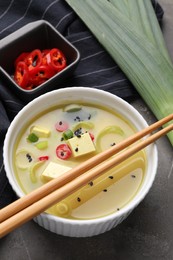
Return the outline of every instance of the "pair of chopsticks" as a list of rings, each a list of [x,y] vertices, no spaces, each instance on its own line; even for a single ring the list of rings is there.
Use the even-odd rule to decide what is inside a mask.
[[[147,137],[141,141],[137,142],[138,141],[145,136],[151,133],[165,124],[173,120],[173,114],[171,114],[135,134],[129,137],[123,141],[107,150],[91,158],[57,178],[51,181],[39,188],[21,198],[17,200],[11,204],[0,210],[0,238],[4,236],[18,227],[31,219],[63,199],[102,174],[106,170],[108,170],[117,165],[145,147],[154,142],[159,138],[164,135],[166,135],[169,131],[173,130],[173,123],[167,126],[161,130]],[[116,154],[116,156],[112,156]]]

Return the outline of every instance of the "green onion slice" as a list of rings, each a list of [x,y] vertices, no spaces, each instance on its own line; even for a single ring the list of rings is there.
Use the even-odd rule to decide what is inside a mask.
[[[28,135],[27,140],[32,143],[37,142],[39,139],[37,135],[33,133],[32,133]]]
[[[63,133],[63,137],[66,141],[67,140],[73,137],[73,132],[69,129],[68,129],[64,132]]]

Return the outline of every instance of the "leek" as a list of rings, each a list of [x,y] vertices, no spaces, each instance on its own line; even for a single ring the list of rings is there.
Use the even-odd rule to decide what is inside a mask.
[[[113,5],[121,12],[127,17],[131,17],[130,16],[129,8],[127,0],[120,0],[122,1],[118,0],[109,0],[109,2]]]
[[[153,43],[171,64],[172,64],[170,57],[168,53],[167,47],[166,47],[162,32],[160,28],[160,27],[150,0],[143,0],[145,1],[137,0],[132,0],[128,1],[129,8],[131,11],[131,20],[134,21],[134,17],[139,18],[135,20],[135,25],[139,28],[137,29],[143,30],[143,33],[148,37],[149,41]],[[138,9],[138,15],[135,15],[134,11],[134,7],[135,5]]]
[[[146,10],[148,14],[148,18],[150,22],[150,26],[151,26],[154,37],[155,37],[156,45],[163,54],[167,59],[170,63],[172,67],[172,62],[166,46],[164,38],[161,30],[157,19],[153,8],[152,7],[151,2],[150,0],[146,0],[144,1],[143,1],[145,5]]]
[[[133,22],[133,26],[136,26],[139,30],[144,32],[145,33],[143,25],[141,20],[139,6],[136,2],[138,1],[136,0],[131,0],[129,1],[128,2],[128,7],[130,16],[130,20]]]
[[[172,64],[163,36],[162,32],[161,30],[152,5],[151,0],[147,0],[143,1],[139,0],[125,0],[121,1],[117,0],[110,0],[108,1],[117,8],[123,14],[127,17],[133,22],[133,26],[136,26],[137,29],[143,32],[143,34],[147,37],[150,42],[152,42],[167,59],[170,63],[171,64]]]
[[[132,23],[133,22],[120,11],[110,2],[103,0],[96,1],[88,0],[65,0],[74,10],[86,24],[98,40],[105,48],[129,79],[137,90],[146,103],[158,119],[160,119],[168,115],[173,113],[173,68],[169,61],[148,37]],[[173,146],[173,130],[168,134],[168,138]],[[144,2],[147,0],[139,0]]]

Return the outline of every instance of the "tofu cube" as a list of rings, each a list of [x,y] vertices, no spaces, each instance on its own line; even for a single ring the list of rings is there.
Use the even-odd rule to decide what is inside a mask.
[[[89,133],[85,133],[78,137],[76,136],[68,140],[68,144],[72,151],[74,157],[77,157],[88,154],[95,151],[96,149],[93,142],[90,137]]]
[[[54,162],[50,162],[43,172],[42,175],[42,176],[45,181],[49,181],[58,177],[62,175],[66,172],[70,170],[72,168],[70,167],[64,166]]]
[[[35,134],[39,137],[45,137],[46,138],[50,136],[50,130],[39,126],[33,126],[32,128],[31,126],[30,132]]]

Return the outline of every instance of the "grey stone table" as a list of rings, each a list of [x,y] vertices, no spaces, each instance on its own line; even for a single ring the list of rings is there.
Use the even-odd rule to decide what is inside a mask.
[[[157,260],[164,259],[169,260],[173,259],[173,245],[172,241],[173,233],[173,158],[172,147],[165,136],[157,142],[159,155],[158,173],[153,186],[149,193],[143,201],[124,222],[112,230],[101,235],[89,238],[70,238],[57,235],[45,230],[32,221],[29,222],[16,230],[4,238],[0,240],[0,260],[51,260],[55,259],[60,260],[85,260],[89,259],[94,260],[100,259],[141,260],[146,259]],[[173,0],[159,0],[165,12],[163,23],[163,33],[170,53],[173,59]],[[150,125],[156,119],[145,104],[140,98],[131,103],[144,117]]]

